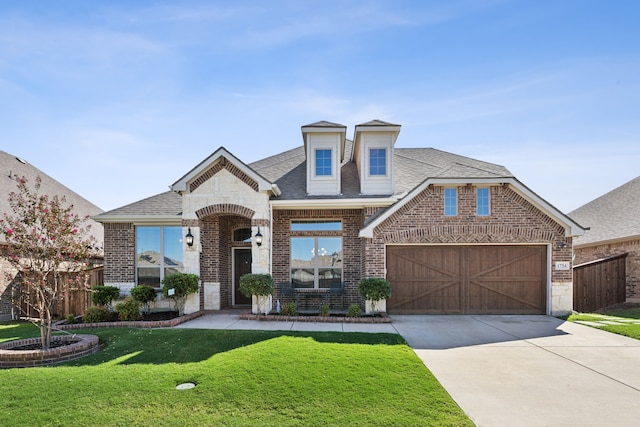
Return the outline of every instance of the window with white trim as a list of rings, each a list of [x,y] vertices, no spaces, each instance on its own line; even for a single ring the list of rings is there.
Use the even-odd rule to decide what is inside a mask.
[[[476,193],[477,216],[490,216],[490,207],[489,188],[477,188]]]
[[[332,176],[332,149],[315,149],[315,176]]]
[[[342,221],[332,221],[312,220],[310,221],[292,221],[291,226],[292,236],[290,242],[290,259],[291,281],[296,288],[324,289],[330,288],[332,284],[342,283],[343,259],[342,236],[336,236],[334,231],[342,231]],[[296,236],[297,232],[304,235]]]
[[[370,176],[386,176],[387,172],[386,163],[387,156],[386,155],[387,150],[384,148],[370,148],[369,151],[369,172]]]
[[[138,285],[144,285],[156,287],[160,287],[161,281],[168,275],[183,271],[184,263],[183,264],[182,227],[178,226],[136,226],[136,279]]]
[[[457,216],[457,188],[444,188],[444,216]]]

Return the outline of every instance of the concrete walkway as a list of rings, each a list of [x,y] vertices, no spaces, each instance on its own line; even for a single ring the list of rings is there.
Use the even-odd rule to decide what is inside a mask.
[[[477,426],[640,426],[640,341],[546,316],[392,316],[392,324],[374,324],[251,321],[238,319],[238,314],[224,313],[203,316],[177,327],[183,328],[248,329],[353,332],[388,332],[401,334],[440,382]]]

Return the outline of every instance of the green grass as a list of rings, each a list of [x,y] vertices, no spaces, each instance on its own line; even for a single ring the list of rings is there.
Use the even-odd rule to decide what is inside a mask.
[[[567,320],[572,321],[581,321],[600,322],[604,320],[617,320],[623,322],[627,319],[640,319],[640,308],[626,308],[624,309],[620,309],[610,310],[603,314],[591,313],[583,313],[571,314]],[[636,324],[628,323],[629,324],[617,325],[606,325],[604,324],[597,326],[597,328],[610,332],[640,340],[640,324]]]
[[[236,425],[245,426],[332,426],[473,425],[398,334],[386,334],[166,329],[150,330],[113,328],[81,331],[98,335],[104,348],[95,355],[54,367],[0,370],[0,414],[14,426],[64,426],[68,425],[99,426],[173,425],[186,426]],[[0,341],[38,335],[37,329],[29,324],[0,324]],[[192,381],[198,385],[192,390],[177,391],[175,385]]]

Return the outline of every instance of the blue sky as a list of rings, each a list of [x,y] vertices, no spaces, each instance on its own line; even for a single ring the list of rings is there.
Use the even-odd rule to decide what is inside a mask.
[[[403,125],[397,147],[431,147],[506,166],[524,184],[566,213],[640,175],[640,2],[632,0],[440,1],[129,1],[36,1],[0,2],[0,149],[24,159],[106,210],[162,192],[221,145],[247,163],[302,145],[300,126],[323,119],[347,125],[350,137],[355,125],[375,118]]]

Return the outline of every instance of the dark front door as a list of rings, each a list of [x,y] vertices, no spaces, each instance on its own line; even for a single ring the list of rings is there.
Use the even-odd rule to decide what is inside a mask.
[[[251,305],[251,297],[246,297],[239,292],[240,277],[244,274],[251,273],[251,267],[252,261],[251,249],[234,249],[234,305]]]

